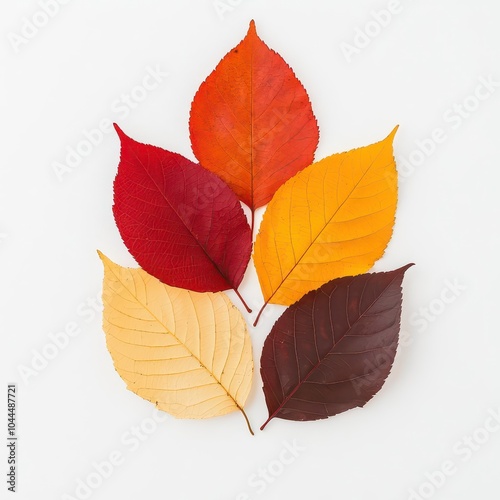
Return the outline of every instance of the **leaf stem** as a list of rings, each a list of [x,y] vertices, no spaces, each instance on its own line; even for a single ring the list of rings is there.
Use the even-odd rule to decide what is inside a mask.
[[[274,416],[275,415],[270,415],[268,418],[260,428],[261,431],[264,430],[264,429]]]
[[[247,304],[239,292],[235,287],[234,289],[233,289],[236,294],[240,300],[247,311],[249,313],[253,312],[252,311]]]
[[[252,436],[254,436],[254,433],[252,429],[251,425],[247,416],[243,408],[241,407],[239,407],[239,408],[243,415],[247,424],[249,430]]]
[[[267,301],[266,301],[260,310],[256,318],[254,323],[253,324],[253,325],[255,328],[257,324],[260,318],[260,317],[268,303]]]

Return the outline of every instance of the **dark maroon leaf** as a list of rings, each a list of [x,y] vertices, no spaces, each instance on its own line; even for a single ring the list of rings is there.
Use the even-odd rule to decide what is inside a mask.
[[[397,348],[400,323],[402,296],[401,286],[404,273],[413,263],[394,271],[361,275],[336,279],[307,294],[287,309],[275,324],[264,344],[261,360],[261,370],[264,392],[270,416],[261,429],[274,417],[301,421],[323,419],[356,407],[362,407],[379,391],[391,369]]]

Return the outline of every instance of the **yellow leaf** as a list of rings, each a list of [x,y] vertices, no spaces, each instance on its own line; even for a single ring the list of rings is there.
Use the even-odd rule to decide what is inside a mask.
[[[180,418],[207,418],[226,414],[239,409],[244,415],[251,432],[251,428],[243,408],[251,387],[253,368],[251,341],[242,315],[223,293],[199,293],[168,286],[140,269],[123,268],[98,252],[104,266],[103,300],[104,304],[103,324],[107,345],[112,357],[115,368],[130,390],[145,399],[152,402],[160,409]]]
[[[397,175],[392,146],[397,126],[386,139],[369,146],[330,156],[308,167],[297,174],[279,189],[267,207],[255,244],[254,260],[266,304],[271,303],[289,305],[295,302],[308,292],[337,277],[366,273],[383,254],[392,234],[397,200]]]

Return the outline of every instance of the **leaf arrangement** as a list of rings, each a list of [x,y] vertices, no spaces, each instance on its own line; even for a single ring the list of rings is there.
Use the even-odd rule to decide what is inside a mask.
[[[392,146],[396,128],[381,142],[313,162],[320,133],[307,93],[287,63],[258,37],[253,20],[245,38],[221,60],[197,91],[192,104],[189,125],[191,144],[199,165],[174,152],[134,141],[115,125],[121,144],[121,157],[114,185],[113,215],[125,245],[142,269],[121,268],[99,252],[105,271],[103,289],[103,330],[116,369],[130,390],[178,418],[207,418],[241,410],[252,433],[244,406],[252,384],[253,366],[251,339],[241,313],[221,291],[234,290],[247,310],[251,312],[238,290],[251,258],[255,209],[268,204],[254,246],[253,259],[265,301],[253,326],[268,303],[289,306],[273,327],[264,344],[261,360],[263,389],[270,416],[261,428],[274,418],[305,421],[325,418],[364,404],[379,391],[391,369],[398,344],[402,298],[402,279],[410,264],[395,271],[365,274],[383,254],[392,235],[397,201],[397,175]],[[250,225],[243,211],[241,201],[251,209]]]

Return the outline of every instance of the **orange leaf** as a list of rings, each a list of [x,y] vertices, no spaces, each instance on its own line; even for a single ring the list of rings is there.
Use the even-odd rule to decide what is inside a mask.
[[[194,153],[204,167],[217,174],[227,182],[241,200],[253,210],[268,203],[278,187],[300,170],[312,163],[319,136],[318,126],[306,91],[282,57],[271,49],[258,37],[253,20],[246,37],[231,51],[223,59],[200,87],[192,104],[190,119],[190,135]]]
[[[254,261],[266,304],[271,303],[290,305],[298,300],[306,293],[335,278],[365,273],[383,254],[392,234],[397,202],[397,175],[392,145],[397,126],[386,139],[365,147],[330,156],[310,166],[295,176],[279,189],[266,210],[254,247]]]

